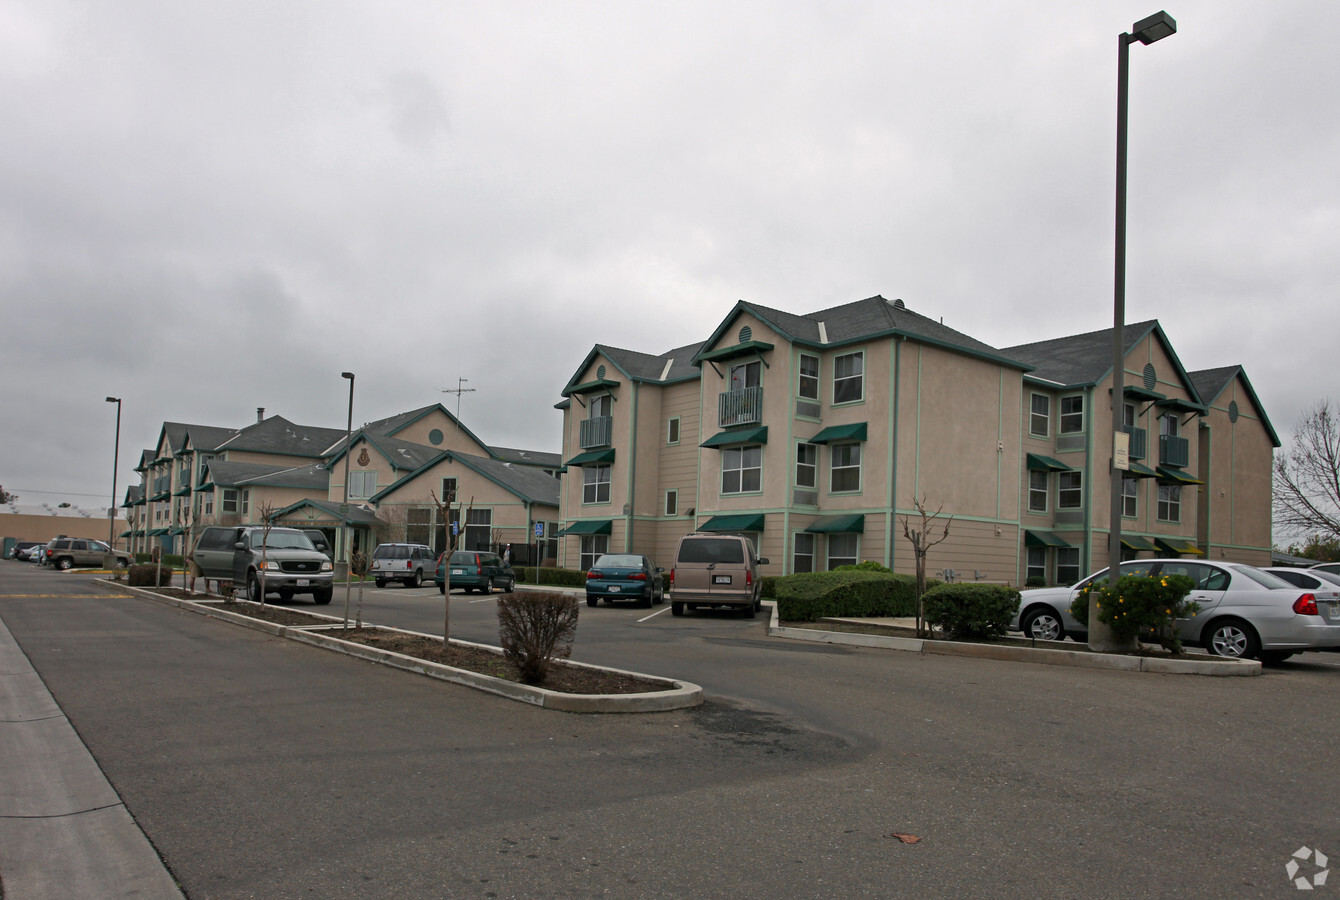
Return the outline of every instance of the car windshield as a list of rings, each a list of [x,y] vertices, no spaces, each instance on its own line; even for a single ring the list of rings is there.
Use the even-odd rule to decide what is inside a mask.
[[[738,540],[709,538],[697,538],[681,542],[677,561],[684,563],[731,563],[738,564],[744,562],[743,543]]]
[[[1281,588],[1296,589],[1296,587],[1278,576],[1250,566],[1242,565],[1230,566],[1234,572],[1247,578],[1268,589],[1277,589]]]
[[[641,557],[636,555],[605,554],[598,558],[596,562],[596,567],[625,567],[640,568],[642,565]]]
[[[297,532],[291,532],[273,531],[264,537],[264,545],[269,548],[276,549],[291,549],[314,550],[312,542],[304,534]],[[259,539],[254,546],[260,546]]]

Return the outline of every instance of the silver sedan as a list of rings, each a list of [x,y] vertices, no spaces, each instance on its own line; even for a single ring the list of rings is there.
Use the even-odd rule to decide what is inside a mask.
[[[1188,575],[1196,585],[1187,598],[1201,606],[1197,615],[1177,621],[1183,642],[1200,645],[1213,654],[1237,658],[1258,658],[1266,662],[1278,662],[1302,650],[1340,646],[1340,599],[1302,589],[1272,574],[1248,565],[1176,559],[1132,560],[1121,565],[1121,575]],[[1087,623],[1078,622],[1070,613],[1069,605],[1079,591],[1096,581],[1107,581],[1106,568],[1070,587],[1022,591],[1019,613],[1010,626],[1037,640],[1061,640],[1068,635],[1079,641],[1087,640]]]

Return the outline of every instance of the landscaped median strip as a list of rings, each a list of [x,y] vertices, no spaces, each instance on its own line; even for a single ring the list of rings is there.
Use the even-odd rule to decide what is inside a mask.
[[[222,609],[221,602],[198,602],[162,595],[152,591],[101,580],[106,587],[129,591],[134,595],[288,639],[480,690],[548,709],[586,713],[633,713],[667,711],[698,706],[703,702],[702,688],[695,684],[568,660],[554,663],[623,674],[645,679],[670,682],[675,687],[662,691],[622,694],[579,694],[560,692],[510,681],[340,639],[336,634],[343,626],[343,619],[304,610],[300,614],[329,623],[306,626],[290,626],[269,622]],[[452,643],[500,652],[498,648],[453,639]],[[383,630],[418,636],[437,637],[416,632],[376,626]]]
[[[1257,676],[1261,674],[1261,663],[1256,660],[1209,658],[1200,659],[1153,657],[1002,644],[986,644],[818,630],[780,626],[776,602],[763,601],[771,607],[769,635],[808,641],[909,651],[932,655],[956,656],[1053,665],[1111,669],[1168,674],[1185,674],[1219,676]]]

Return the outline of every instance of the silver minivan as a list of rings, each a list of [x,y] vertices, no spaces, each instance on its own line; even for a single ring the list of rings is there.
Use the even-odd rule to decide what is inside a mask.
[[[693,533],[680,538],[669,577],[669,586],[672,614],[678,616],[701,607],[737,609],[751,619],[761,607],[761,583],[757,573],[758,566],[768,564],[768,559],[757,557],[752,542],[744,536],[712,533]]]

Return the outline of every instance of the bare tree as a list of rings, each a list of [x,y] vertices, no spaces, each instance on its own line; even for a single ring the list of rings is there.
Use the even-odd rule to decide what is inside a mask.
[[[446,537],[442,562],[444,573],[443,593],[444,601],[444,647],[450,643],[450,609],[451,575],[450,558],[455,546],[455,538],[451,529],[451,504],[457,501],[455,491],[440,499],[435,491],[429,491],[441,519],[446,525]],[[459,517],[459,507],[457,513]]]
[[[1340,537],[1340,422],[1326,399],[1304,413],[1295,427],[1291,449],[1275,459],[1273,474],[1274,523],[1292,532],[1334,538]]]
[[[257,510],[261,519],[261,558],[259,584],[260,588],[260,604],[264,608],[267,590],[268,556],[268,537],[271,530],[276,509],[272,502],[267,502],[258,505]]]
[[[377,518],[382,522],[386,540],[392,542],[403,542],[407,540],[408,528],[408,511],[404,505],[388,505],[378,509]]]
[[[367,575],[370,570],[371,560],[369,554],[360,550],[352,553],[350,557],[350,564],[351,572],[359,577],[358,598],[356,610],[355,627],[361,629],[361,612]],[[347,619],[344,624],[346,629],[348,625]]]
[[[944,541],[949,536],[952,515],[943,521],[939,538],[933,537],[936,519],[941,515],[943,504],[933,513],[929,513],[925,496],[918,500],[914,500],[914,507],[920,519],[920,530],[910,529],[910,516],[902,516],[904,535],[913,545],[915,558],[916,596],[915,612],[916,618],[916,631],[919,636],[924,636],[923,627],[923,598],[926,588],[926,557],[930,548]]]

